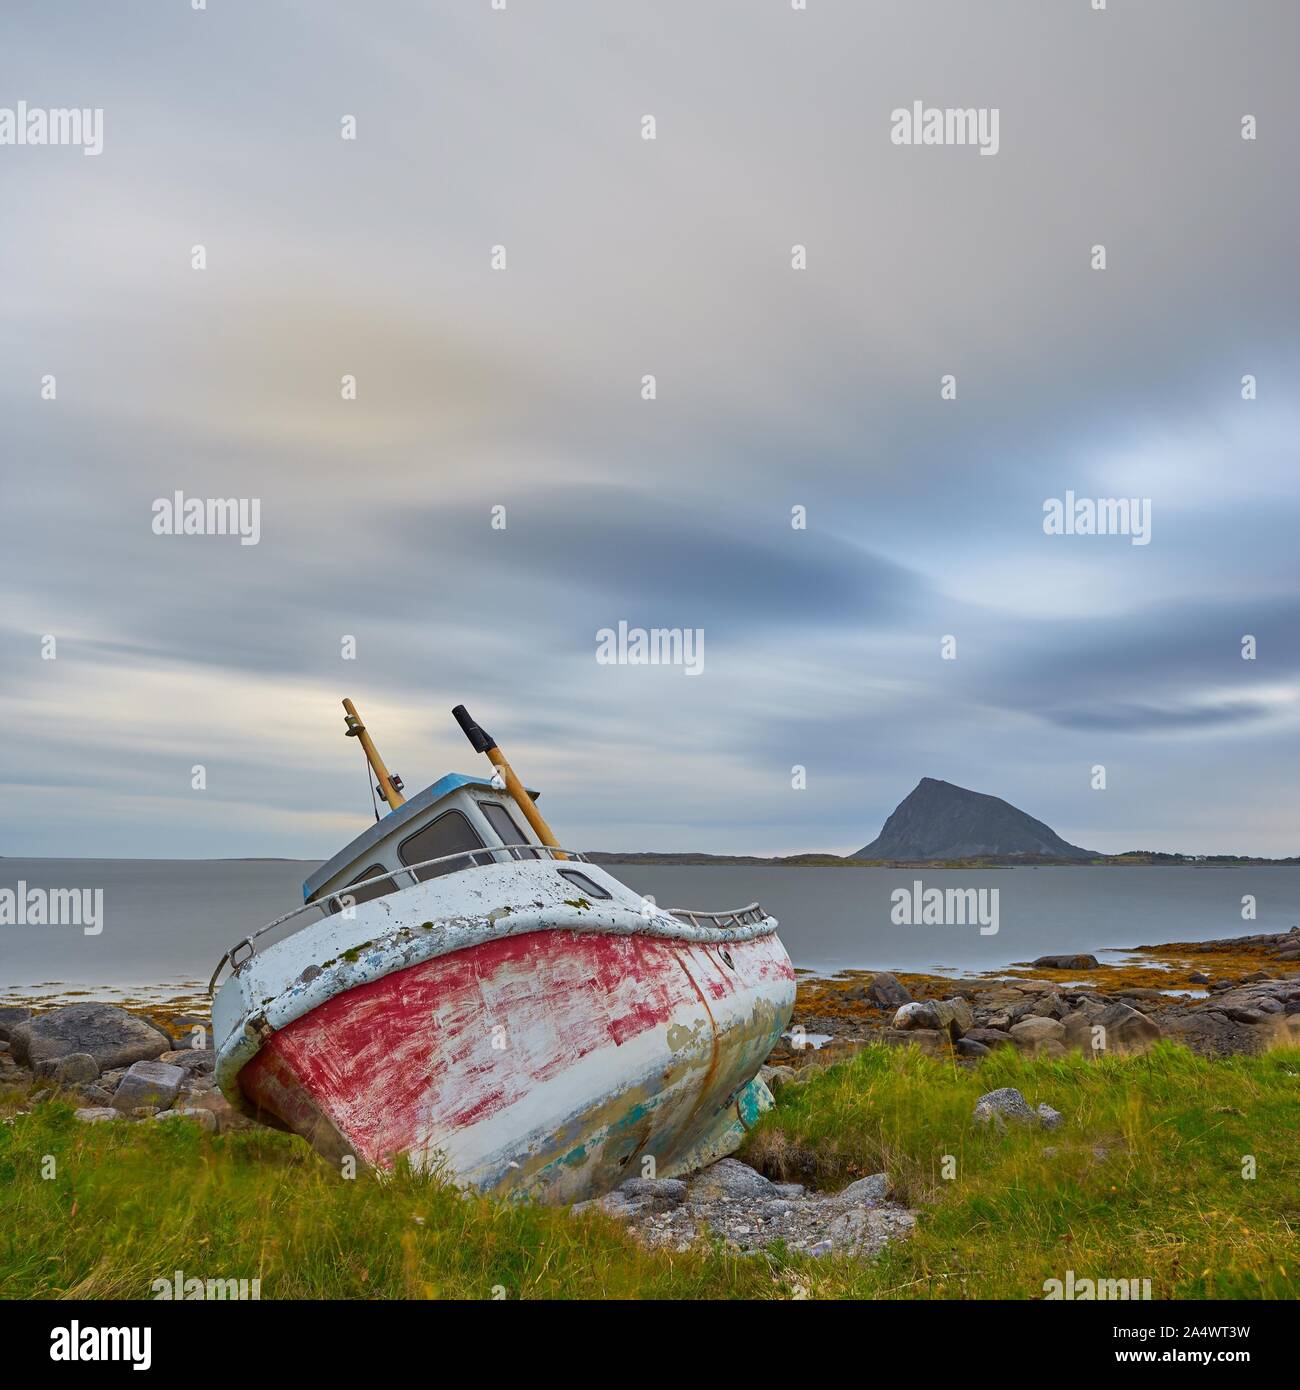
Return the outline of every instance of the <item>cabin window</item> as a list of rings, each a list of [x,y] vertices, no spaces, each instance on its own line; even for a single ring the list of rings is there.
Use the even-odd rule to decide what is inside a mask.
[[[521,831],[508,810],[500,802],[480,801],[477,805],[504,846],[526,845],[528,841],[525,833]],[[537,851],[531,848],[516,850],[513,857],[518,859],[539,857]]]
[[[369,886],[361,886],[368,880],[388,872],[384,864],[374,864],[365,870],[342,892],[352,899],[354,906],[394,891],[397,887],[391,878]],[[329,901],[329,912],[334,913],[340,912],[343,906],[336,897]]]
[[[584,895],[607,900],[613,896],[609,892],[589,878],[576,870],[562,868],[558,870],[560,875],[580,889]]]
[[[452,809],[446,812],[401,843],[398,853],[402,863],[409,865],[458,853],[483,848],[483,843],[463,814]],[[451,860],[444,864],[437,864],[415,871],[416,879],[423,881],[466,868],[473,860],[463,858]]]

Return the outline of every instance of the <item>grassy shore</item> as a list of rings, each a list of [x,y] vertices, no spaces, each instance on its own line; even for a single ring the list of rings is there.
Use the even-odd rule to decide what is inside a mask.
[[[260,1279],[262,1298],[440,1298],[1041,1297],[1045,1279],[1150,1278],[1154,1297],[1297,1298],[1300,1289],[1300,1051],[1211,1060],[1164,1043],[1145,1057],[1032,1059],[1003,1048],[973,1067],[927,1058],[914,1050],[874,1046],[783,1092],[740,1156],[773,1176],[833,1189],[869,1172],[888,1171],[900,1196],[922,1211],[916,1234],[870,1264],[837,1257],[737,1256],[716,1245],[682,1254],[648,1253],[608,1216],[473,1198],[417,1175],[345,1180],[294,1137],[262,1130],[213,1137],[183,1122],[82,1125],[58,1098],[24,1111],[22,1097],[8,1096],[0,1115],[0,1297],[148,1297],[157,1278]],[[1008,1084],[1064,1113],[1064,1127],[990,1132],[970,1124],[978,1095]],[[1253,1157],[1255,1178],[1242,1177],[1247,1155]]]

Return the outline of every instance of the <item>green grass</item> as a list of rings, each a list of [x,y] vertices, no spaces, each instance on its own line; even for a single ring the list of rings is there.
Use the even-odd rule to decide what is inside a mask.
[[[874,1262],[729,1254],[715,1244],[683,1255],[648,1254],[607,1217],[473,1197],[416,1174],[345,1180],[294,1138],[265,1130],[212,1137],[183,1123],[81,1126],[57,1099],[20,1114],[14,1097],[0,1127],[0,1297],[149,1297],[151,1283],[180,1269],[190,1278],[260,1278],[263,1298],[381,1298],[1039,1297],[1048,1277],[1150,1278],[1154,1297],[1300,1297],[1300,1051],[1211,1061],[1164,1044],[1144,1057],[1087,1062],[1080,1058],[1030,1060],[1003,1050],[969,1070],[906,1050],[874,1047],[784,1093],[741,1155],[770,1173],[830,1188],[883,1168],[922,1214],[916,1234]],[[969,1122],[976,1096],[1002,1084],[1020,1087],[1032,1104],[1045,1100],[1067,1116],[1061,1130],[980,1131]],[[1242,1179],[1244,1155],[1254,1155],[1257,1177]]]

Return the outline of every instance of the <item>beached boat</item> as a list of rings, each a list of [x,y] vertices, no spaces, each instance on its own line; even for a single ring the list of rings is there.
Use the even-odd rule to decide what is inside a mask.
[[[793,969],[770,916],[755,904],[732,911],[662,910],[574,851],[562,849],[497,746],[459,706],[454,712],[473,745],[494,763],[490,778],[451,774],[405,800],[349,701],[346,730],[360,741],[390,810],[306,880],[303,906],[242,939],[219,963],[212,983],[217,1082],[232,1105],[302,1135],[324,1156],[388,1168],[402,1156],[419,1169],[437,1168],[463,1184],[564,1202],[599,1195],[627,1178],[685,1173],[731,1151],[772,1099],[756,1072],[789,1022],[796,990]]]

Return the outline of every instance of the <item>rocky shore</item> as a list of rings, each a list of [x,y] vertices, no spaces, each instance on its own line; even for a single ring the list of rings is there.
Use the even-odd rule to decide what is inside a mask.
[[[1062,1055],[1071,1050],[1095,1054],[1142,1049],[1165,1037],[1203,1055],[1253,1054],[1279,1042],[1300,1042],[1300,926],[1288,932],[1135,948],[1121,964],[1101,964],[1091,955],[1047,956],[983,976],[964,978],[848,970],[830,979],[802,978],[791,1033],[770,1060],[784,1081],[801,1065],[830,1062],[867,1043],[914,1044],[933,1054],[974,1060],[1003,1045],[1035,1054]]]

